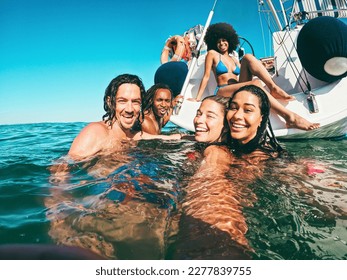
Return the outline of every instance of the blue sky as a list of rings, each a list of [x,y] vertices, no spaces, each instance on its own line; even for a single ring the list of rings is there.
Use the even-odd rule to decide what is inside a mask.
[[[104,91],[110,81],[119,74],[132,73],[141,77],[147,90],[153,83],[154,73],[160,65],[160,54],[165,41],[169,35],[181,34],[198,23],[204,25],[215,0],[173,0],[169,1],[119,0],[0,0],[0,124],[50,122],[100,121],[103,114],[103,99]],[[264,50],[258,12],[257,0],[218,0],[212,23],[225,22],[232,24],[240,36],[247,38],[252,43],[258,58],[267,55]]]

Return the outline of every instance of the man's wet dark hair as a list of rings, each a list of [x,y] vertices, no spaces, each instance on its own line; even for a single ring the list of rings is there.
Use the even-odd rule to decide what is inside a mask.
[[[250,153],[257,149],[261,150],[269,154],[278,153],[283,151],[283,148],[279,144],[273,132],[270,121],[270,102],[267,95],[264,90],[257,86],[253,85],[247,85],[240,88],[234,93],[229,102],[229,109],[233,100],[238,93],[242,91],[246,91],[251,93],[258,97],[262,118],[260,125],[257,130],[256,136],[246,144],[241,144],[237,141],[231,138],[230,133],[229,136],[228,143],[235,152],[236,154],[241,153],[245,154]]]
[[[239,44],[239,39],[238,35],[234,29],[230,24],[226,23],[217,23],[209,26],[206,32],[206,34],[204,40],[207,44],[208,50],[214,50],[218,52],[219,52],[217,45],[218,40],[223,39],[225,39],[228,43],[229,44],[228,51],[230,53],[236,49]]]
[[[122,74],[113,79],[109,84],[105,91],[104,100],[104,110],[106,111],[106,115],[105,113],[102,118],[104,122],[108,124],[110,126],[112,126],[113,122],[115,119],[116,97],[118,90],[121,85],[126,83],[133,84],[137,85],[140,88],[141,98],[142,101],[144,97],[146,92],[142,81],[138,76],[130,74]],[[139,117],[138,122],[140,118],[140,114]]]

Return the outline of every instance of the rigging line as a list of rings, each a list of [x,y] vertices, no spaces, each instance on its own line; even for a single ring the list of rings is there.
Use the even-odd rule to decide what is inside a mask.
[[[215,1],[211,10],[214,11],[216,5],[218,0],[215,0]]]
[[[302,67],[305,78],[302,77],[302,75],[295,64],[290,54],[290,52],[285,44],[281,45],[284,51],[290,66],[296,78],[299,82],[298,84],[303,92],[305,91],[300,81],[305,85],[308,90],[311,90],[311,87],[306,74],[306,70]],[[295,44],[289,31],[287,31],[285,32],[289,34],[288,35],[296,52],[297,52],[297,50],[295,46]],[[283,39],[285,36],[284,34]],[[278,36],[280,36],[279,33]]]
[[[260,13],[258,13],[259,17],[259,19],[261,27],[262,36],[264,48],[265,56],[267,56],[266,47],[265,37],[264,32],[263,26]]]
[[[288,29],[284,29],[286,30],[284,36],[282,37],[277,32],[277,38],[273,35],[274,40],[277,44],[283,48],[285,55],[294,74],[299,83],[298,83],[300,87],[303,92],[305,91],[300,81],[310,90],[310,85],[307,78],[305,70],[304,69],[304,73],[306,80],[303,78],[299,71],[290,55],[289,51],[284,43],[286,33],[288,33],[293,45],[296,51],[295,45],[289,32]],[[275,34],[274,30],[271,27],[269,21],[268,23],[268,29],[272,32],[270,33]]]
[[[275,48],[273,48],[272,33],[270,29],[268,29],[269,41],[269,51],[270,53],[274,51],[272,50]],[[269,21],[270,19],[270,14],[267,15],[268,19]]]
[[[302,75],[295,64],[291,56],[290,57],[290,53],[285,44],[283,44],[287,33],[289,37],[296,52],[297,52],[297,48],[296,47],[293,39],[290,33],[288,28],[285,28],[285,33],[283,37],[281,38],[280,34],[277,33],[278,39],[277,37],[277,41],[275,36],[273,37],[275,42],[280,46],[282,46],[283,49],[285,53],[286,57],[295,76],[298,81],[299,81],[299,85],[302,91],[304,91],[304,90],[300,82],[301,81],[305,85],[307,89],[311,90],[311,87],[307,77],[306,70],[302,67],[305,78],[305,80],[302,76]],[[269,28],[270,30],[270,25]]]
[[[305,91],[301,83],[301,82],[305,85],[308,90],[311,90],[311,87],[307,77],[305,69],[302,67],[304,75],[306,79],[303,78],[293,60],[291,56],[289,51],[284,43],[286,33],[288,33],[295,50],[297,51],[293,40],[290,33],[289,32],[288,28],[285,28],[285,32],[283,38],[281,38],[280,34],[277,33],[278,39],[277,37],[277,41],[275,36],[273,36],[274,40],[277,44],[283,48],[285,55],[294,74],[299,83],[298,83],[300,87],[303,92]],[[275,34],[274,30],[270,27],[270,22],[267,22],[268,25],[268,29],[272,32],[270,33]]]
[[[300,70],[297,70],[301,79],[302,79],[306,86],[308,90],[311,90],[311,88],[307,75],[305,68],[302,65],[303,72],[305,76],[306,82],[305,81],[301,76],[301,75],[299,71]],[[298,54],[297,48],[293,39],[292,36],[289,35],[289,37],[296,52]],[[297,68],[296,65],[295,67]]]
[[[294,20],[294,6],[297,1],[295,0],[293,0],[291,5],[288,6],[291,7],[291,12],[289,14],[289,26],[291,26]]]
[[[271,15],[269,14],[271,13],[267,12],[268,18],[267,23],[268,29],[270,34],[275,34],[275,28],[272,27],[276,25],[273,18],[269,16]],[[273,40],[279,45],[283,45],[282,44],[284,41],[284,36],[283,39],[279,38],[281,40],[276,40],[276,38],[277,37],[273,36]],[[272,25],[270,22],[271,18],[272,20]],[[267,13],[265,11],[265,9],[263,13]]]
[[[274,20],[273,17],[269,17],[271,20],[272,18],[272,24],[270,24],[270,20],[267,21],[267,25],[269,30],[271,33],[271,34],[275,33],[275,28],[271,27],[276,25]],[[282,44],[280,43],[276,41],[277,44]],[[266,13],[269,15],[269,12]]]
[[[293,62],[294,67],[298,74],[297,78],[300,77],[305,85],[309,90],[311,89],[310,86],[306,72],[306,70],[302,67],[305,78],[305,79],[301,76],[300,72],[297,67],[294,63],[294,62],[291,56],[290,55],[290,53],[285,44],[284,43],[284,48],[288,55],[287,56],[288,60],[290,58],[291,62]],[[287,34],[288,32],[288,37],[290,38],[292,45],[297,53],[298,55],[297,48],[294,41],[292,36],[289,31],[288,29],[286,32]],[[295,71],[292,68],[293,72]],[[283,39],[285,37],[284,35]]]

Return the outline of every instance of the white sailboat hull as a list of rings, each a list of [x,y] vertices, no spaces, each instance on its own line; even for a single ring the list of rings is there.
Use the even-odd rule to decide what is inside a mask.
[[[322,126],[317,130],[307,131],[287,127],[284,119],[271,112],[271,122],[275,135],[279,138],[295,139],[312,138],[326,138],[343,136],[347,134],[347,77],[331,83],[327,83],[316,79],[303,70],[299,59],[293,44],[299,33],[300,27],[289,32],[279,31],[274,34],[274,54],[277,73],[272,77],[277,84],[286,91],[296,97],[296,100],[285,103],[282,103],[285,107],[312,122],[318,122]],[[190,131],[194,131],[193,120],[200,103],[187,100],[188,98],[196,96],[204,71],[204,63],[205,55],[201,55],[196,64],[184,95],[184,100],[178,113],[171,116],[170,121],[178,126]],[[297,78],[298,73],[307,78],[310,84],[318,106],[319,112],[315,113],[310,113],[306,95],[301,91],[304,88],[303,81]],[[216,87],[216,81],[212,72],[211,77],[203,97],[213,95]],[[288,49],[290,53],[291,61],[288,60]],[[278,40],[280,35],[283,40]],[[276,43],[280,41],[280,46]]]

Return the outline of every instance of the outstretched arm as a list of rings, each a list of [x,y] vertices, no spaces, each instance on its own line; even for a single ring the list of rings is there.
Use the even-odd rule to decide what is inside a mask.
[[[171,37],[166,41],[161,54],[161,59],[160,57],[161,64],[167,63],[169,60],[170,52],[175,52],[176,54],[172,57],[170,61],[180,61],[182,58],[184,52],[185,46],[184,38],[178,35],[176,35]]]
[[[161,135],[155,135],[144,132],[143,132],[138,140],[142,139],[147,140],[155,139],[170,140],[180,140],[182,137],[182,135],[178,133],[177,134],[165,135],[159,134]],[[140,131],[139,133],[141,133]]]
[[[169,56],[171,49],[168,45],[167,42],[162,50],[161,56],[160,59],[161,64],[167,63],[169,60]]]
[[[236,184],[226,175],[231,168],[231,164],[233,160],[232,156],[226,147],[213,145],[206,148],[204,152],[204,158],[200,167],[194,175],[185,189],[186,194],[183,200],[182,207],[184,215],[181,221],[183,224],[189,220],[190,228],[196,234],[204,234],[213,228],[212,234],[217,238],[222,238],[224,234],[230,238],[224,242],[235,245],[239,244],[245,248],[249,248],[248,242],[245,236],[247,229],[245,217],[242,212],[241,198],[238,193],[240,186]],[[205,232],[196,232],[203,228]],[[197,225],[195,229],[195,222]]]

